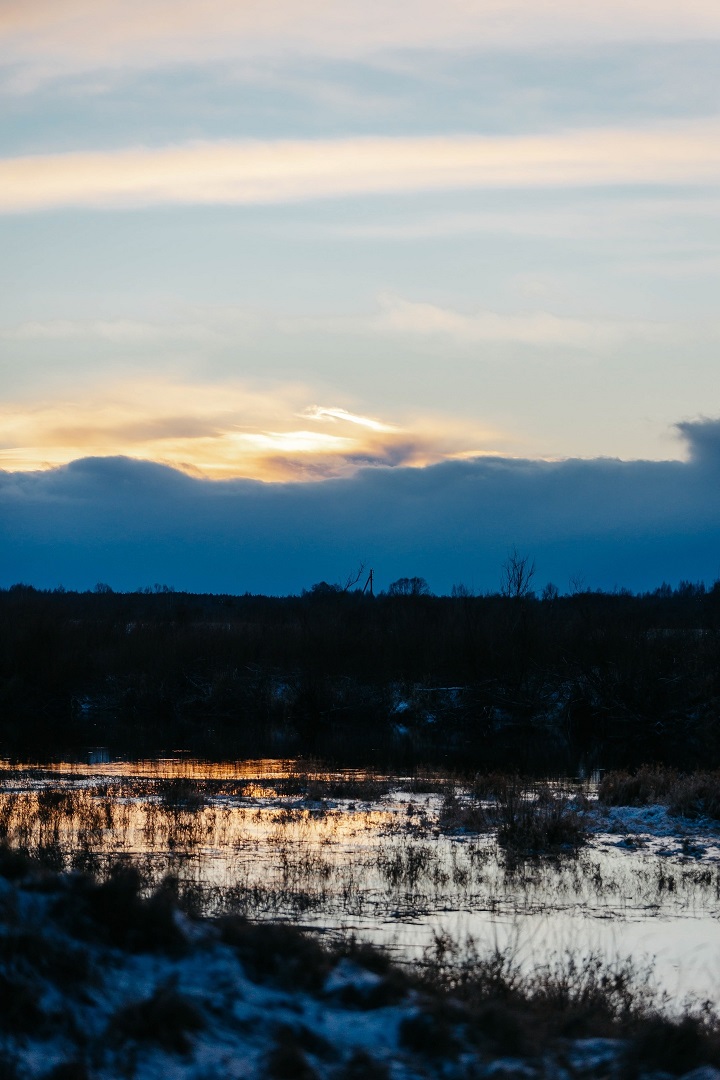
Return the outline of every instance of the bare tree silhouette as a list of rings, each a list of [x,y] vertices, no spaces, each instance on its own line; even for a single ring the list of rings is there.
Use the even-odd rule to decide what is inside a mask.
[[[501,594],[506,597],[514,599],[521,599],[528,596],[532,591],[532,583],[536,569],[535,560],[531,561],[529,555],[521,555],[515,546],[509,552],[507,560],[502,564],[501,577]]]

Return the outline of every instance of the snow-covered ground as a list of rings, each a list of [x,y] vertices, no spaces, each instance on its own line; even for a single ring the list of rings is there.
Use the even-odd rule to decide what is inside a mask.
[[[493,1077],[517,1080],[646,1076],[657,1080],[666,1075],[643,1065],[629,1041],[605,1038],[558,1038],[522,1047],[499,1010],[478,1024],[478,1016],[461,1003],[412,986],[412,981],[382,958],[363,950],[329,951],[296,930],[271,924],[254,926],[241,920],[190,920],[175,909],[167,895],[141,901],[129,876],[101,886],[75,876],[54,876],[3,853],[0,875],[0,1068],[2,1077],[45,1077],[60,1080],[115,1080],[119,1078],[197,1080],[281,1078],[356,1080]],[[673,1070],[687,1080],[720,1080],[716,1069]]]
[[[645,846],[649,853],[665,857],[683,857],[715,862],[720,861],[720,822],[702,817],[685,818],[670,813],[668,807],[660,804],[639,807],[611,806],[595,803],[588,817],[588,825],[592,833],[606,844],[629,847]]]

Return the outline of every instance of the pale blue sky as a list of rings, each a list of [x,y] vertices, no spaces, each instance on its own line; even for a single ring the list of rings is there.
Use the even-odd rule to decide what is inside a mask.
[[[675,423],[720,416],[718,284],[720,276],[720,10],[704,0],[682,5],[635,0],[582,9],[566,0],[417,3],[260,3],[87,0],[7,0],[0,12],[0,463],[9,473],[54,467],[82,457],[124,455],[169,464],[201,477],[304,481],[353,476],[359,465],[415,467],[487,454],[524,459],[675,459],[686,456]]]

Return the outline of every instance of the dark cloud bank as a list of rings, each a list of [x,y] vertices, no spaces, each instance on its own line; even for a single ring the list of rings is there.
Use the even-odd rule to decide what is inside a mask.
[[[160,465],[121,458],[89,458],[43,473],[0,473],[0,586],[22,581],[41,587],[92,588],[98,580],[124,590],[158,582],[193,591],[293,593],[319,580],[340,581],[363,560],[375,568],[379,588],[400,576],[422,575],[438,593],[459,582],[480,590],[497,589],[500,565],[512,545],[536,558],[539,585],[552,579],[564,592],[571,578],[581,578],[588,587],[645,589],[682,579],[713,581],[720,576],[720,419],[678,425],[691,450],[687,461],[570,460],[556,463],[503,459],[449,462],[425,468],[369,468],[348,479],[271,486],[245,480],[214,482],[195,479]]]

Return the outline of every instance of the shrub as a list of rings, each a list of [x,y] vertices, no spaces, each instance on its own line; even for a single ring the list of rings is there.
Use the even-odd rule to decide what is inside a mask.
[[[75,932],[83,936],[98,937],[107,944],[137,952],[183,952],[186,946],[185,937],[177,921],[174,893],[169,883],[163,885],[147,898],[142,895],[142,877],[136,868],[122,862],[112,867],[108,879],[100,885],[89,879],[81,879],[59,902],[58,906],[65,920]]]
[[[0,877],[15,881],[23,879],[38,871],[37,865],[24,849],[11,849],[4,841],[0,846]]]
[[[116,1012],[110,1021],[108,1029],[111,1038],[118,1043],[131,1038],[139,1042],[155,1043],[167,1051],[186,1055],[190,1049],[189,1033],[199,1031],[206,1025],[201,1012],[190,1000],[171,987],[161,987],[147,1000],[128,1005]]]
[[[670,791],[677,778],[675,770],[659,766],[649,766],[645,765],[631,773],[622,770],[608,772],[602,777],[598,789],[598,798],[603,804],[615,806],[641,806],[667,801]]]
[[[530,854],[540,854],[562,849],[576,849],[584,843],[587,835],[585,825],[575,802],[562,792],[556,793],[547,786],[537,787],[528,791],[509,783],[505,791],[498,798],[498,842],[507,849]]]
[[[634,772],[616,771],[609,772],[602,778],[598,790],[598,798],[602,803],[612,806],[643,806],[657,804],[667,805],[672,814],[690,817],[705,816],[720,820],[720,771],[701,771],[685,774],[668,767],[644,765]]]
[[[385,1064],[374,1059],[370,1054],[363,1050],[356,1050],[352,1055],[338,1075],[338,1080],[390,1080],[390,1072]]]
[[[181,777],[174,777],[163,780],[160,785],[160,793],[161,803],[170,809],[176,810],[195,811],[202,809],[206,802],[203,782],[191,778]]]
[[[637,1033],[632,1041],[628,1055],[628,1063],[631,1069],[642,1067],[644,1071],[651,1069],[684,1074],[697,1067],[711,1062],[716,1065],[720,1063],[720,1044],[716,1024],[701,1014],[687,1015],[677,1019],[659,1016],[651,1017]]]
[[[279,923],[254,924],[238,916],[230,916],[218,920],[222,940],[236,950],[249,978],[257,982],[270,982],[293,989],[301,988],[316,992],[320,990],[331,965],[329,955],[316,940],[296,928]]]
[[[266,1061],[267,1076],[273,1080],[318,1080],[318,1075],[308,1061],[302,1049],[294,1043],[284,1038],[275,1045],[268,1055]]]
[[[456,1016],[449,1015],[447,1008],[442,1008],[442,1003],[435,1003],[434,1007],[427,1007],[402,1021],[399,1028],[399,1040],[401,1045],[417,1054],[427,1058],[451,1058],[457,1056],[462,1045],[456,1035],[454,1021],[458,1021]]]
[[[476,801],[465,801],[459,798],[454,792],[450,792],[444,797],[439,816],[438,823],[441,830],[445,832],[482,832],[492,827],[492,820],[485,808]]]

